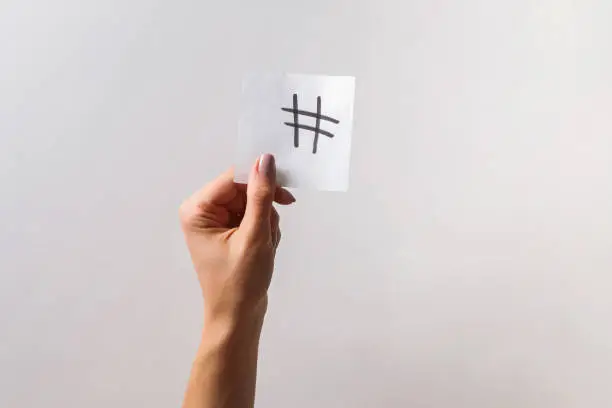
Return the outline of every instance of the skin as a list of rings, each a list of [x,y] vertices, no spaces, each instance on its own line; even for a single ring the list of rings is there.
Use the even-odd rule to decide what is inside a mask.
[[[249,408],[254,406],[258,348],[261,331],[268,304],[267,292],[271,281],[276,251],[281,238],[278,213],[273,206],[273,201],[284,206],[296,201],[288,191],[276,186],[276,172],[274,158],[270,155],[263,155],[254,163],[247,185],[234,183],[232,169],[225,172],[184,202],[180,209],[181,224],[202,291],[204,302],[204,323],[201,342],[194,360],[182,408]]]

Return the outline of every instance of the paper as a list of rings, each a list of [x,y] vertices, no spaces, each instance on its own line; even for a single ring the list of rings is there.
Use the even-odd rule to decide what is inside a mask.
[[[258,156],[264,153],[271,153],[276,157],[278,183],[282,186],[334,191],[347,191],[349,183],[350,157],[355,85],[355,78],[347,76],[325,76],[282,74],[253,74],[245,77],[243,81],[241,116],[236,157],[235,179],[239,182],[247,182],[249,172]]]

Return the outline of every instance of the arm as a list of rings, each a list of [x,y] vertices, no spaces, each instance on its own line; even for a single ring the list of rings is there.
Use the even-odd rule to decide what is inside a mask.
[[[289,192],[276,186],[276,172],[273,156],[264,155],[254,164],[247,187],[234,183],[232,171],[228,171],[188,199],[181,207],[181,220],[187,244],[198,276],[204,299],[204,325],[201,342],[194,361],[182,408],[252,408],[254,403],[259,338],[267,308],[267,292],[272,276],[275,255],[280,239],[279,216],[271,203],[289,204],[296,201]]]
[[[249,321],[238,322],[209,321],[205,323],[201,343],[194,361],[184,403],[184,408],[201,407],[253,407],[254,401],[259,338],[263,321],[263,316],[258,316]]]

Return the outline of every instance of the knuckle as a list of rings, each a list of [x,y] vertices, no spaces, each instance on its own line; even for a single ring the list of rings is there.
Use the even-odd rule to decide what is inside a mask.
[[[187,202],[184,202],[179,206],[178,211],[178,215],[181,222],[183,222],[187,219],[189,218],[189,210]]]
[[[282,239],[282,234],[280,230],[278,230],[277,236],[275,242],[275,248],[277,248],[280,243]]]
[[[186,201],[180,205],[178,211],[179,215],[179,219],[184,226],[190,224],[197,214],[196,208],[188,201]]]

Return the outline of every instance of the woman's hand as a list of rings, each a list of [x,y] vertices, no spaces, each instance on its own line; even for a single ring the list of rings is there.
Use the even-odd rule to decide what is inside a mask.
[[[205,322],[211,320],[233,320],[265,313],[267,302],[267,292],[272,276],[275,254],[281,238],[278,213],[273,207],[273,201],[282,204],[291,204],[296,200],[290,192],[276,186],[276,171],[274,157],[270,155],[262,155],[254,164],[247,185],[234,183],[232,170],[227,171],[184,202],[180,209],[181,221],[186,240],[201,286],[205,302]]]
[[[190,198],[181,206],[180,213],[182,226],[204,297],[204,326],[202,338],[193,366],[183,404],[183,408],[252,408],[254,403],[258,347],[262,324],[267,307],[267,293],[272,275],[276,250],[280,241],[279,215],[273,207],[274,200],[280,204],[290,204],[296,200],[288,191],[276,186],[276,171],[274,157],[270,155],[262,155],[253,166],[247,186],[234,183],[232,170],[223,174]]]

